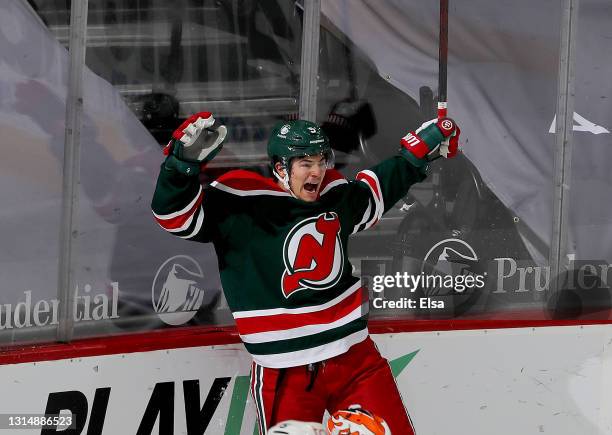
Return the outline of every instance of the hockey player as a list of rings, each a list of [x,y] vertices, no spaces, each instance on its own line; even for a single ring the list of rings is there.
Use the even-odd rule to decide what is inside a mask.
[[[347,254],[348,236],[373,226],[405,193],[411,185],[424,179],[428,162],[440,155],[443,141],[450,141],[446,156],[451,157],[456,153],[459,130],[451,119],[433,120],[403,137],[398,155],[358,173],[355,180],[348,181],[332,168],[332,153],[328,139],[318,125],[304,120],[281,122],[272,130],[267,147],[276,180],[243,170],[233,170],[221,176],[204,189],[199,182],[198,175],[219,151],[226,134],[225,127],[216,125],[212,113],[202,112],[189,117],[175,132],[165,151],[167,157],[161,167],[152,204],[155,219],[165,229],[183,239],[213,243],[217,254],[224,292],[243,343],[252,356],[251,389],[262,435],[275,424],[286,420],[321,421],[325,410],[347,409],[351,404],[358,403],[387,422],[392,433],[406,435],[413,434],[412,425],[403,404],[387,361],[382,358],[367,332],[368,294],[352,271]]]

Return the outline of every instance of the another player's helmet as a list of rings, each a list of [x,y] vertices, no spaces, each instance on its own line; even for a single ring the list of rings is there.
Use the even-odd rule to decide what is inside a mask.
[[[269,429],[268,434],[269,435],[326,435],[326,432],[321,423],[315,423],[292,420],[287,420],[276,425]]]
[[[360,405],[352,405],[346,410],[340,410],[331,415],[327,422],[327,430],[329,435],[340,435],[344,434],[359,435],[391,435],[391,432],[386,422],[380,417],[362,409]]]
[[[294,120],[292,121],[280,122],[276,124],[272,130],[267,146],[267,153],[273,164],[280,161],[287,168],[291,158],[319,155],[323,155],[327,162],[331,163],[333,155],[328,137],[317,124],[304,120]]]

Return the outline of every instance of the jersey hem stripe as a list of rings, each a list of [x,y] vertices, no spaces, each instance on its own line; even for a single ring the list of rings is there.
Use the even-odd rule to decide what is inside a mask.
[[[344,353],[352,346],[365,340],[368,336],[368,327],[333,342],[307,349],[291,352],[266,355],[258,355],[252,354],[253,360],[259,365],[270,368],[283,368],[299,366],[314,363],[328,359]]]
[[[329,323],[312,324],[296,328],[270,331],[243,335],[240,336],[244,343],[248,343],[257,344],[303,337],[313,335],[340,327],[360,318],[364,315],[360,303],[359,306],[351,311],[348,315]]]
[[[361,281],[358,281],[350,287],[344,292],[330,301],[320,305],[311,306],[296,308],[278,308],[259,310],[237,311],[232,314],[235,320],[243,318],[266,316],[270,316],[280,314],[298,314],[309,313],[324,310],[337,304],[361,288]]]
[[[361,306],[365,290],[362,286],[360,289],[338,303],[324,310],[317,311],[312,313],[290,314],[279,314],[271,316],[267,316],[238,319],[236,321],[237,328],[241,334],[247,336],[253,334],[284,330],[294,329],[304,327],[311,325],[320,325],[329,324],[342,318]]]

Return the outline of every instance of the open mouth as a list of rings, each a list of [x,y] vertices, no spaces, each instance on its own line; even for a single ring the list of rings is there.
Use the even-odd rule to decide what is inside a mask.
[[[304,186],[304,190],[305,190],[310,193],[315,193],[317,189],[318,185],[319,184],[309,183],[305,183]]]

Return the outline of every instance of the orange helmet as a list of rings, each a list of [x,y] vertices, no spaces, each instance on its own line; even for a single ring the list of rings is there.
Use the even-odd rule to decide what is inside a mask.
[[[352,405],[346,410],[340,410],[331,415],[327,423],[327,430],[329,435],[391,435],[391,432],[386,422],[380,417],[371,413],[366,410],[362,409],[360,405]]]

